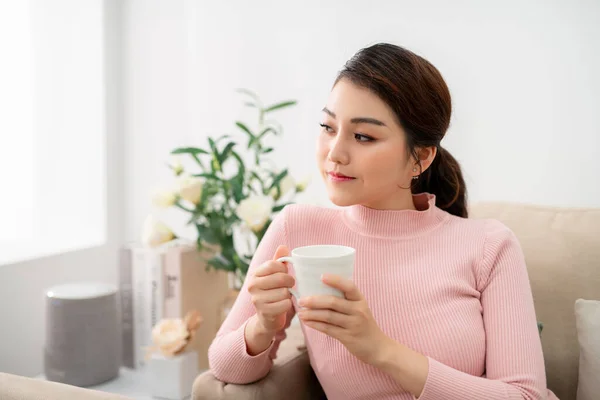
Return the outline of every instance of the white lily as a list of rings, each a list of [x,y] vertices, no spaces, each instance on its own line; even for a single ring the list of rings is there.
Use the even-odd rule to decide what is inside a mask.
[[[195,205],[198,204],[201,198],[203,186],[203,183],[201,179],[187,175],[179,177],[178,184],[179,190],[179,196],[183,199]]]
[[[166,243],[174,239],[175,235],[171,229],[162,222],[157,220],[151,215],[149,215],[144,222],[142,230],[142,243],[149,247],[156,247],[164,243]]]
[[[296,187],[296,191],[299,192],[303,192],[311,182],[311,177],[308,175],[301,180],[297,183]]]
[[[153,205],[162,208],[166,208],[170,207],[174,205],[177,199],[177,194],[172,191],[166,190],[162,190],[155,193],[152,200]]]
[[[240,219],[246,223],[246,224],[252,231],[257,232],[261,230],[269,219],[271,215],[274,202],[273,198],[271,196],[259,195],[254,195],[241,201],[237,207],[236,213]]]
[[[175,155],[173,157],[172,155],[170,162],[169,161],[169,166],[177,176],[181,175],[184,171],[184,168],[181,162],[181,156]]]

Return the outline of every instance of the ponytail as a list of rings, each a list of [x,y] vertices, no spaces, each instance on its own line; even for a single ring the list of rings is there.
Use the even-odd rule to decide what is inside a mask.
[[[436,206],[456,216],[468,218],[467,201],[467,194],[466,187],[459,163],[447,150],[439,146],[435,157],[431,165],[421,174],[416,182],[412,187],[412,193],[418,193],[427,192],[436,195]]]

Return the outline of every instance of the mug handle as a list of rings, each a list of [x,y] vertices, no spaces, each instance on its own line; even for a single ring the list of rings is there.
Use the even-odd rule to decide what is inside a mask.
[[[276,260],[278,262],[284,262],[293,264],[293,258],[291,257],[285,256],[287,257],[281,257]],[[294,296],[297,300],[300,299],[300,295],[299,294],[295,289],[289,288],[290,293]]]

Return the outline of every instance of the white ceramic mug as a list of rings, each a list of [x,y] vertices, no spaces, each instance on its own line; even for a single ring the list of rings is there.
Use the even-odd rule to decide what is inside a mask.
[[[310,246],[299,247],[292,250],[291,257],[281,257],[276,261],[291,263],[294,267],[297,290],[290,289],[290,292],[298,299],[309,296],[320,295],[332,295],[343,298],[344,294],[339,290],[326,285],[321,280],[321,276],[325,273],[337,275],[347,279],[352,279],[354,269],[355,255],[355,249],[351,247],[336,245],[314,245]]]

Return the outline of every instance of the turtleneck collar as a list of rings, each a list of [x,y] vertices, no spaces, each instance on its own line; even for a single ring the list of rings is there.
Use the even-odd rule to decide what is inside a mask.
[[[449,217],[448,213],[436,207],[435,202],[436,198],[435,195],[427,193],[413,194],[413,200],[416,210],[381,210],[369,208],[361,205],[355,205],[347,207],[343,210],[344,219],[347,225],[352,229],[365,235],[377,237],[390,238],[407,238],[420,235],[428,232],[432,230],[442,223],[445,219]]]

